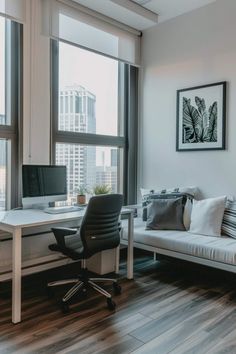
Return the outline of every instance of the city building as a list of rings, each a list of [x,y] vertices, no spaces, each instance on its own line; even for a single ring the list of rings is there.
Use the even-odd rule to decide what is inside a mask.
[[[0,125],[5,125],[6,124],[5,121],[5,114],[0,114]]]
[[[111,187],[111,191],[114,193],[118,192],[117,191],[117,167],[115,166],[97,166],[96,169],[96,185],[106,185]]]
[[[0,210],[4,210],[5,209],[6,193],[5,195],[6,189],[6,167],[2,165],[0,165]]]
[[[111,149],[111,166],[117,166],[117,149],[113,149],[115,148]]]
[[[90,92],[80,85],[68,87],[60,91],[59,100],[59,130],[65,131],[87,133],[96,133],[96,118],[95,111],[96,97]],[[75,144],[62,144],[58,143],[56,146],[56,163],[59,165],[66,165],[68,174],[67,178],[68,191],[69,197],[73,197],[77,188],[82,185],[90,187],[94,186],[96,182],[96,148],[93,146],[86,146]]]
[[[98,166],[96,166],[96,185],[107,185],[111,187],[111,191],[114,193],[118,192],[117,191],[117,149],[111,149],[109,150],[110,154],[110,164],[106,163],[105,154],[105,153],[109,151],[102,151],[102,165]]]

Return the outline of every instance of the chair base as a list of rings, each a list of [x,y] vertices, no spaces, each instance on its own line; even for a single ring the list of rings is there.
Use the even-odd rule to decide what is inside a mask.
[[[69,302],[75,295],[79,293],[86,296],[89,287],[106,297],[109,310],[114,310],[116,306],[115,302],[112,299],[112,295],[103,288],[96,283],[99,282],[112,282],[114,293],[117,295],[121,293],[121,288],[116,279],[108,278],[92,278],[88,277],[86,269],[84,269],[82,274],[77,278],[62,280],[54,281],[47,284],[49,290],[53,287],[69,284],[74,284],[74,286],[67,291],[67,292],[63,297],[61,303],[62,312],[66,314],[69,310]]]

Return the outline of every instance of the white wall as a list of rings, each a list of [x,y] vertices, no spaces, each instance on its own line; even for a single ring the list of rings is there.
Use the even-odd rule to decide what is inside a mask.
[[[161,188],[176,186],[197,185],[203,192],[205,196],[228,194],[236,196],[236,54],[236,44],[235,40],[236,26],[235,16],[236,12],[236,0],[219,0],[212,4],[158,25],[144,32],[142,39],[142,65],[141,122],[140,133],[141,137],[140,160],[140,186]],[[212,83],[226,80],[228,83],[227,112],[227,147],[226,151],[175,152],[176,135],[176,90],[204,84]]]

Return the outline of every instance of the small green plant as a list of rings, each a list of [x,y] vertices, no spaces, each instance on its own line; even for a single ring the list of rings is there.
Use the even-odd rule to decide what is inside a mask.
[[[93,189],[93,193],[96,195],[105,194],[107,194],[111,193],[111,187],[108,185],[96,185]]]
[[[89,192],[87,186],[85,185],[81,185],[77,188],[76,188],[75,192],[79,195],[84,195]]]

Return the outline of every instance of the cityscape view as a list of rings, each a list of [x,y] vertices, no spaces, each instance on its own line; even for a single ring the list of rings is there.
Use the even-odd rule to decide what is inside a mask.
[[[118,61],[62,42],[59,43],[59,106],[58,129],[62,131],[118,136]],[[118,176],[118,165],[119,149],[115,147],[75,144],[69,143],[56,143],[56,165],[67,165],[67,187],[69,200],[74,201],[81,187],[85,188],[92,194],[95,186],[108,186],[111,192],[117,192]],[[6,209],[7,140],[5,139],[0,139],[0,210]],[[0,125],[6,125],[5,100],[5,74],[4,53],[3,49],[0,58]],[[0,47],[5,48],[4,35],[4,27],[0,22]]]
[[[82,186],[92,193],[93,188],[97,185],[104,185],[109,186],[112,192],[117,192],[117,148],[88,145],[56,143],[56,165],[67,165],[67,179],[68,195],[70,199],[76,195]],[[73,132],[92,133],[96,133],[96,96],[85,88],[79,85],[75,85],[66,87],[60,91],[59,100],[59,130]]]
[[[77,132],[110,136],[117,136],[120,132],[118,117],[118,99],[119,65],[116,60],[98,54],[60,41],[59,46],[59,107],[58,128],[60,131]],[[104,185],[108,186],[112,192],[117,192],[118,176],[118,165],[119,149],[115,147],[76,144],[69,142],[56,143],[56,164],[67,165],[67,172],[68,178],[67,182],[69,198],[74,199],[80,187],[85,187],[92,193],[95,186],[100,185]]]
[[[56,143],[56,165],[67,165],[67,181],[68,199],[73,200],[81,187],[85,187],[91,194],[95,185],[104,185],[109,186],[112,192],[117,192],[117,159],[118,149],[115,147],[101,147],[73,144]],[[75,132],[96,133],[96,96],[83,87],[78,85],[64,88],[66,89],[60,91],[59,104],[59,130]],[[5,209],[6,189],[6,140],[0,140],[0,210]],[[0,124],[5,124],[5,114],[0,115]]]

